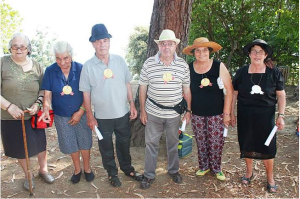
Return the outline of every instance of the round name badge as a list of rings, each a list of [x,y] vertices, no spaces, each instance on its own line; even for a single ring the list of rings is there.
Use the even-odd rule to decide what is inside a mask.
[[[104,72],[104,77],[107,78],[112,78],[113,77],[113,73],[111,69],[105,69]]]
[[[172,74],[168,73],[165,73],[163,76],[163,78],[164,82],[168,82],[172,80],[173,78]]]
[[[71,94],[72,92],[72,88],[69,86],[67,85],[63,87],[63,93],[67,95]]]
[[[201,85],[204,86],[208,86],[210,84],[210,80],[207,78],[203,78],[201,81]]]

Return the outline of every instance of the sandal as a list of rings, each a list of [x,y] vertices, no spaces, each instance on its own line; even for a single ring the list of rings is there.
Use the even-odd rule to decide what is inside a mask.
[[[268,182],[267,184],[267,189],[269,193],[276,193],[277,191],[277,185],[276,184],[272,185],[271,186]]]
[[[121,185],[122,184],[117,176],[111,176],[109,177],[110,183],[113,187],[120,187]]]
[[[142,176],[139,172],[135,171],[133,171],[131,172],[126,174],[125,172],[125,175],[130,177],[137,181],[142,181],[143,179],[143,174]]]
[[[242,184],[247,185],[249,185],[251,182],[252,177],[253,179],[253,172],[250,178],[245,177],[245,175],[241,178]]]
[[[177,172],[173,174],[170,174],[169,172],[169,174],[174,182],[179,184],[182,183],[182,179],[181,175]]]

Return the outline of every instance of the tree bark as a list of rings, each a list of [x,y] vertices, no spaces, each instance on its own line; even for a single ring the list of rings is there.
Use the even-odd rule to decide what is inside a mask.
[[[169,29],[175,32],[176,37],[180,39],[181,41],[178,46],[176,52],[179,57],[186,58],[182,52],[183,48],[186,47],[188,40],[188,36],[191,19],[191,15],[192,5],[195,0],[154,0],[153,10],[150,25],[148,43],[147,53],[147,57],[153,56],[157,53],[158,49],[157,45],[154,41],[154,39],[159,39],[161,32],[165,29]]]
[[[158,49],[157,45],[154,41],[154,39],[158,39],[161,33],[164,29],[168,29],[173,30],[177,39],[178,37],[181,41],[177,47],[176,51],[178,56],[185,59],[185,57],[182,52],[183,48],[187,46],[188,40],[188,35],[190,26],[192,5],[195,0],[154,0],[153,10],[151,19],[150,26],[148,41],[147,54],[147,58],[153,56],[157,53]],[[132,132],[131,141],[131,146],[138,146],[145,147],[145,127],[141,122],[138,113],[138,118],[134,121],[131,122],[131,134]],[[138,91],[135,100],[135,104],[139,114]]]

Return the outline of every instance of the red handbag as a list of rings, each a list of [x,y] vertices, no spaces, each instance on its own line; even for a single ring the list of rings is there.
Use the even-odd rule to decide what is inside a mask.
[[[39,122],[38,120],[40,116],[41,116],[43,112],[40,109],[39,112],[37,114],[32,116],[31,121],[32,128],[43,129],[50,127],[52,127],[53,122],[54,118],[54,114],[53,110],[49,110],[49,115],[51,119],[50,123],[46,123],[42,120]]]

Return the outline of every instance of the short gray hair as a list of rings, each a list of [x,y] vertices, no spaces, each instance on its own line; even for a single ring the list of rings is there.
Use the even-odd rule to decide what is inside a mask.
[[[8,48],[11,53],[11,51],[12,43],[15,38],[23,38],[23,39],[25,42],[27,46],[28,53],[26,54],[30,55],[32,53],[32,49],[30,40],[29,39],[25,34],[21,33],[15,33],[12,37],[10,41],[9,40]]]
[[[64,54],[62,53],[68,52],[68,53],[72,58],[73,54],[73,49],[69,43],[65,41],[57,41],[53,46],[53,50],[54,56],[56,53],[60,54]]]

